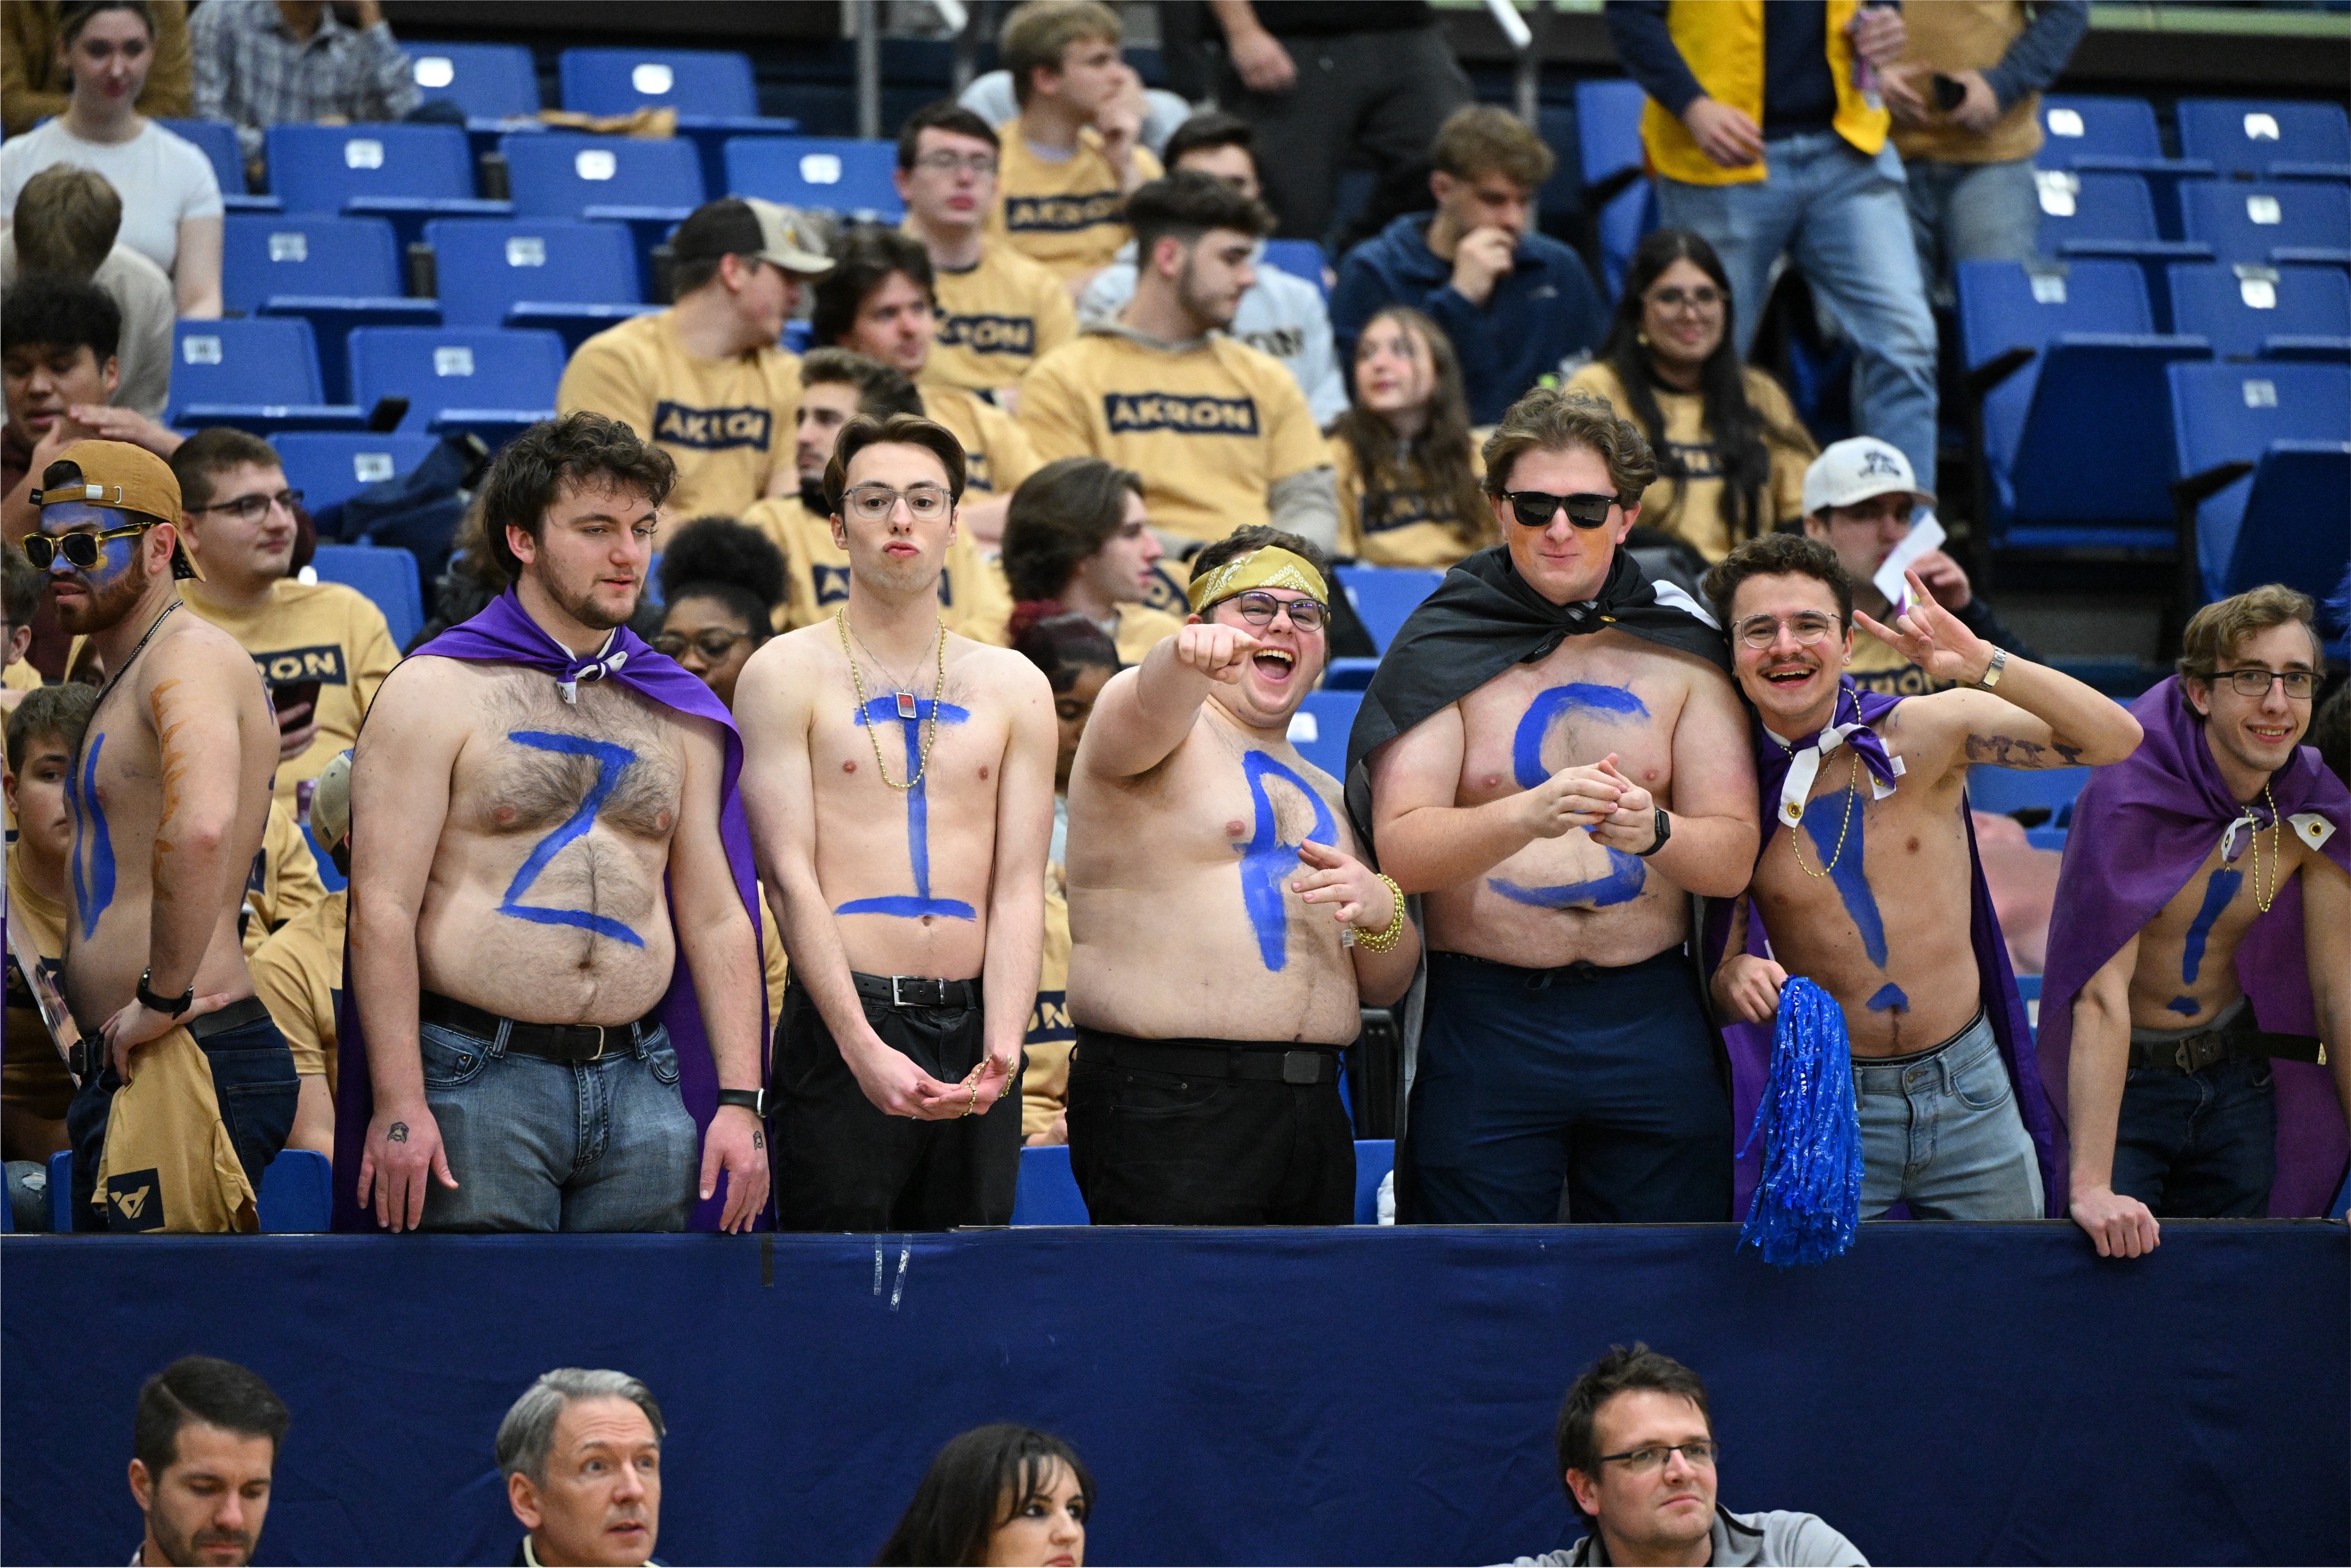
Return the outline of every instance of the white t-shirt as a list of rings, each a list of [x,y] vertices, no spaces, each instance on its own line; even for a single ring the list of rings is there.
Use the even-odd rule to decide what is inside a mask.
[[[214,168],[205,154],[191,143],[149,120],[130,141],[115,144],[92,143],[68,133],[61,117],[0,145],[0,208],[12,214],[23,186],[35,173],[57,163],[74,163],[94,169],[115,187],[124,209],[117,242],[146,256],[169,274],[176,258],[179,224],[184,219],[222,216],[224,204]]]

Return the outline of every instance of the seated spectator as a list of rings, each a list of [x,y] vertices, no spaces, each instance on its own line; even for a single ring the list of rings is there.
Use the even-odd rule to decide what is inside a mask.
[[[116,300],[123,323],[118,346],[119,384],[110,402],[147,420],[161,419],[169,397],[175,306],[172,280],[146,256],[117,241],[121,217],[121,199],[101,174],[75,164],[55,164],[30,177],[18,198],[8,234],[0,237],[0,292],[14,287],[19,277],[43,274],[96,283]]]
[[[1262,263],[1261,256],[1227,329],[1235,338],[1281,361],[1300,384],[1318,424],[1326,423],[1347,407],[1347,392],[1334,354],[1330,318],[1318,285]],[[1170,172],[1192,169],[1224,180],[1246,197],[1259,199],[1260,188],[1250,126],[1232,115],[1208,111],[1187,120],[1170,140],[1165,160]],[[1132,243],[1087,286],[1079,308],[1090,319],[1114,318],[1134,294],[1136,277]]]
[[[249,872],[238,919],[242,949],[249,960],[271,936],[323,902],[327,895],[315,856],[291,806],[284,799],[271,800],[261,851]]]
[[[1043,460],[1091,455],[1143,474],[1153,524],[1204,544],[1226,537],[1237,527],[1270,525],[1327,549],[1336,534],[1332,473],[1304,395],[1278,361],[1221,334],[1254,277],[1252,253],[1271,223],[1263,207],[1212,175],[1185,171],[1144,186],[1126,204],[1142,267],[1135,294],[1117,317],[1087,324],[1079,339],[1037,363],[1024,386],[1019,415]]]
[[[1786,394],[1769,372],[1740,362],[1731,326],[1738,305],[1717,253],[1705,238],[1690,231],[1660,229],[1645,237],[1627,267],[1623,293],[1598,358],[1570,379],[1568,390],[1599,396],[1640,427],[1657,456],[1657,476],[1642,498],[1642,526],[1684,543],[1712,563],[1738,544],[1801,517],[1802,476],[1816,449]]]
[[[1137,664],[1159,640],[1181,629],[1181,619],[1146,604],[1160,581],[1157,567],[1164,552],[1149,525],[1141,476],[1095,458],[1071,456],[1042,467],[1013,495],[1001,560],[1016,601],[1040,601],[1082,616],[1114,643],[1120,661]]]
[[[1567,1391],[1556,1428],[1557,1460],[1571,1504],[1589,1532],[1572,1548],[1515,1560],[1521,1568],[1562,1568],[1587,1564],[1750,1563],[1866,1568],[1867,1561],[1852,1543],[1814,1514],[1778,1511],[1737,1515],[1723,1508],[1716,1498],[1720,1446],[1713,1437],[1707,1390],[1696,1372],[1637,1342],[1631,1347],[1617,1346],[1585,1368]]]
[[[286,575],[295,543],[300,493],[288,490],[278,454],[258,436],[217,426],[191,437],[172,455],[183,498],[182,537],[202,577],[182,583],[181,597],[195,613],[231,634],[253,659],[270,688],[281,735],[274,794],[300,815],[306,789],[332,758],[353,744],[370,703],[399,657],[381,611],[355,589],[339,583],[303,583]]]
[[[514,1561],[526,1564],[639,1565],[651,1562],[657,1540],[662,1493],[661,1450],[666,1429],[659,1406],[643,1383],[621,1372],[565,1367],[547,1372],[517,1400],[501,1422],[496,1437],[496,1463],[506,1480],[509,1505],[527,1532]]]
[[[800,485],[795,494],[773,496],[747,507],[741,521],[762,531],[782,551],[789,566],[787,601],[775,624],[779,632],[827,621],[848,596],[850,557],[824,498],[822,478],[842,426],[861,413],[883,421],[896,413],[923,414],[925,401],[904,371],[841,347],[813,350],[801,363],[794,456]],[[956,530],[939,584],[942,609],[951,630],[974,640],[1003,645],[1012,602],[1000,566],[982,554],[967,530]]]
[[[129,1487],[145,1520],[145,1532],[132,1562],[153,1568],[193,1563],[238,1565],[250,1563],[268,1511],[276,1462],[290,1424],[290,1414],[264,1379],[240,1364],[193,1354],[173,1363],[142,1385],[136,1412]]]
[[[986,230],[997,197],[1000,141],[990,122],[956,101],[940,101],[914,113],[902,129],[897,144],[896,190],[906,206],[905,232],[922,244],[933,266],[937,334],[925,371],[925,382],[995,394],[1008,412],[1017,385],[1035,359],[1069,340],[1076,332],[1074,309],[1059,276]]]
[[[922,244],[904,234],[885,228],[854,230],[836,246],[833,270],[817,286],[811,322],[813,341],[845,348],[887,363],[921,383],[934,348],[936,309],[931,261]],[[967,488],[958,518],[960,528],[986,545],[1000,539],[1008,497],[1038,465],[1030,442],[1011,416],[962,386],[930,383],[920,387],[924,413],[955,433],[966,448]]]
[[[17,705],[6,723],[5,791],[14,831],[6,846],[7,926],[5,1062],[0,1062],[0,1152],[7,1160],[42,1163],[68,1146],[65,1118],[75,1087],[60,1048],[79,1036],[57,1040],[49,1023],[73,1028],[56,987],[67,939],[68,870],[73,831],[68,799],[68,775],[99,697],[97,688],[80,683],[41,687]],[[32,961],[37,976],[25,972],[18,954]],[[46,1010],[37,981],[48,990]]]
[[[64,115],[69,104],[71,78],[57,40],[65,13],[82,9],[76,0],[15,0],[0,8],[0,122],[8,137],[25,134],[40,121]],[[140,114],[168,119],[187,117],[191,112],[192,84],[185,0],[147,0],[155,28],[154,57],[134,106]]]
[[[1341,264],[1331,310],[1339,352],[1352,359],[1355,339],[1375,311],[1390,302],[1413,306],[1434,319],[1451,339],[1460,361],[1473,423],[1492,425],[1513,402],[1548,374],[1561,373],[1598,342],[1604,327],[1604,305],[1581,258],[1569,247],[1530,228],[1535,192],[1552,174],[1556,159],[1535,133],[1509,112],[1492,105],[1471,105],[1448,117],[1436,140],[1430,183],[1436,212],[1396,218],[1379,235],[1351,249]]]
[[[1459,364],[1450,341],[1430,318],[1406,306],[1390,306],[1378,311],[1364,326],[1353,347],[1354,401],[1332,425],[1327,443],[1336,476],[1340,552],[1371,565],[1446,568],[1473,551],[1502,541],[1481,486],[1482,457],[1471,430]]]
[[[398,46],[376,0],[356,0],[354,27],[340,8],[319,0],[231,0],[220,5],[206,1],[189,24],[196,114],[235,123],[249,170],[260,167],[266,127],[282,124],[390,121],[406,118],[422,101],[407,53]]]
[[[41,607],[46,580],[13,544],[0,544],[0,714],[13,712],[26,692],[39,689],[43,683],[40,674],[25,658],[33,636],[33,620]]]
[[[794,486],[781,442],[798,400],[797,357],[778,345],[786,321],[800,308],[804,281],[822,276],[833,266],[795,210],[757,199],[728,198],[699,207],[672,236],[674,305],[666,310],[632,319],[586,340],[572,356],[558,390],[559,413],[592,410],[625,423],[667,453],[679,472],[666,507],[669,516],[737,515],[763,495],[789,493]]]
[[[1067,1442],[1040,1431],[1008,1424],[994,1424],[965,1432],[941,1448],[893,1532],[873,1559],[880,1565],[952,1564],[1066,1565],[1083,1568],[1085,1527],[1097,1495],[1090,1471]]]
[[[1055,271],[1074,296],[1092,274],[1110,262],[1129,234],[1123,210],[1126,197],[1163,172],[1155,156],[1137,144],[1144,112],[1139,80],[1120,57],[1121,25],[1115,11],[1095,0],[1029,0],[1011,13],[1002,34],[999,57],[1011,77],[1019,114],[997,127],[1003,140],[997,204],[989,214],[988,232]]]
[[[1025,1040],[1026,1067],[1021,1080],[1024,1141],[1030,1145],[1066,1144],[1068,1061],[1075,1032],[1067,1008],[1067,977],[1071,950],[1066,869],[1069,771],[1102,685],[1123,666],[1119,652],[1101,627],[1082,613],[1050,613],[1050,604],[1019,605],[1013,619],[1013,646],[1044,673],[1053,692],[1058,730],[1053,833],[1048,854],[1044,939],[1039,989]]]
[[[1894,444],[1861,435],[1834,444],[1806,468],[1802,484],[1804,531],[1832,547],[1852,584],[1855,608],[1871,617],[1889,621],[1895,611],[1873,580],[1886,559],[1911,532],[1913,515],[1934,505],[1934,494],[1917,486],[1906,456]],[[1910,566],[1939,604],[1978,637],[2022,657],[2033,657],[2031,648],[1974,596],[1965,569],[1938,549],[1917,558]],[[1856,626],[1848,672],[1861,687],[1887,695],[1917,695],[1947,689],[1949,684],[1921,669],[1896,649]]]
[[[1019,114],[1011,72],[1000,68],[977,76],[955,101],[990,125],[1003,125]],[[1179,93],[1159,88],[1143,87],[1143,119],[1137,140],[1145,148],[1158,155],[1177,127],[1194,112],[1192,104]]]
[[[308,1148],[332,1158],[337,1072],[338,1004],[343,989],[343,966],[348,900],[345,887],[327,894],[321,883],[317,900],[277,925],[256,945],[248,945],[248,965],[256,992],[287,1041],[300,1082],[300,1099],[287,1147]],[[317,780],[310,805],[310,828],[342,878],[350,876],[350,751],[343,751],[330,760]],[[281,805],[272,802],[272,829],[287,818]]]
[[[57,48],[75,88],[63,114],[0,147],[0,214],[13,211],[27,180],[51,164],[71,163],[96,170],[120,195],[125,220],[120,241],[146,256],[173,278],[178,315],[207,319],[220,316],[224,204],[214,168],[204,152],[146,118],[135,106],[154,59],[154,23],[146,0],[80,0],[60,13]]]

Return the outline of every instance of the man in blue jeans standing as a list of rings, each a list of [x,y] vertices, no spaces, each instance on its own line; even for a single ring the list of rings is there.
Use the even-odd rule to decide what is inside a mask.
[[[1644,143],[1656,172],[1660,224],[1698,231],[1715,246],[1730,277],[1742,358],[1750,350],[1773,261],[1783,251],[1854,342],[1859,361],[1855,399],[1860,429],[1899,446],[1919,476],[1935,474],[1937,444],[1936,332],[1917,262],[1901,159],[1889,141],[1890,117],[1878,93],[1876,73],[1901,55],[1907,37],[1898,8],[1828,0],[1611,0],[1605,15],[1619,57],[1649,96],[1643,120]]]

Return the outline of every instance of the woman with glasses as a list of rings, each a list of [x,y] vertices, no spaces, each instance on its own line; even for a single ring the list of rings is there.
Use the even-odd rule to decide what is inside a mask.
[[[787,565],[783,553],[761,532],[728,517],[706,517],[690,522],[673,535],[660,559],[659,578],[665,610],[659,632],[649,641],[707,685],[732,709],[736,682],[751,653],[772,635],[773,612],[785,597]]]
[[[1369,565],[1443,568],[1500,538],[1478,482],[1482,472],[1457,353],[1442,329],[1418,310],[1392,306],[1373,316],[1356,340],[1353,356],[1354,402],[1332,423],[1328,440],[1339,498],[1339,549]]]
[[[1733,329],[1735,308],[1725,268],[1709,242],[1690,230],[1660,229],[1641,243],[1628,267],[1622,296],[1600,355],[1570,381],[1568,390],[1603,397],[1643,431],[1657,455],[1657,477],[1643,497],[1642,526],[1691,545],[1708,561],[1719,560],[1737,544],[1801,517],[1802,474],[1817,450],[1783,391],[1768,373],[1740,361]]]

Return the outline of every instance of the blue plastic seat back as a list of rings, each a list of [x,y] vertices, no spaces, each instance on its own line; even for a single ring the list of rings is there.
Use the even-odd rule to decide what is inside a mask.
[[[1310,693],[1293,716],[1288,731],[1290,742],[1305,759],[1343,782],[1347,741],[1363,698],[1361,691],[1323,689]]]
[[[2063,333],[2149,333],[2153,327],[2142,271],[2130,262],[2095,260],[2032,267],[2013,261],[1969,261],[1957,267],[1959,325],[1965,362],[1971,370],[2017,346],[2041,350]],[[1985,398],[1983,413],[1987,458],[2002,474],[2014,455],[2040,370],[2037,359],[1996,386]]]
[[[1089,1225],[1092,1219],[1073,1176],[1067,1144],[1022,1147],[1011,1225],[1018,1227]]]
[[[297,317],[247,319],[180,320],[175,323],[170,405],[172,412],[192,404],[258,404],[314,405],[323,402],[317,350],[308,322]]]
[[[314,515],[346,501],[363,487],[409,473],[429,455],[437,443],[429,436],[392,434],[338,433],[288,433],[272,441],[279,455],[289,487],[303,491],[306,507]]]
[[[2351,337],[2351,276],[2332,267],[2297,267],[2273,268],[2212,264],[2175,264],[2168,269],[2175,330],[2208,337],[2217,356],[2259,357],[2266,339],[2275,336]]]
[[[895,166],[895,146],[888,141],[838,138],[776,137],[739,137],[727,140],[724,156],[729,194],[753,196],[800,207],[827,209],[844,214],[870,214],[882,222],[896,223],[904,214],[892,180]]]
[[[1324,276],[1325,256],[1319,243],[1304,239],[1269,239],[1264,244],[1262,264],[1312,283],[1327,296],[1328,288]]]
[[[329,1156],[313,1150],[289,1148],[281,1150],[265,1169],[256,1204],[259,1231],[279,1234],[325,1232],[330,1228],[332,1168]]]
[[[1646,96],[1635,81],[1616,78],[1579,82],[1574,89],[1579,161],[1584,183],[1589,187],[1629,169],[1643,169],[1645,154],[1639,129]],[[1643,237],[1656,225],[1655,190],[1649,179],[1636,178],[1604,204],[1596,215],[1605,286],[1611,298],[1618,294],[1628,260]]]
[[[2207,364],[2170,366],[2178,468],[2187,477],[2231,462],[2259,463],[2274,441],[2340,442],[2351,438],[2351,367],[2311,363]],[[2255,476],[2248,474],[2202,501],[2198,513],[2198,552],[2208,591],[2226,582]],[[2311,559],[2325,549],[2341,550],[2339,538],[2330,546],[2321,536],[2327,530],[2344,531],[2342,497],[2300,519],[2312,532]]]
[[[2055,95],[2043,97],[2039,109],[2045,143],[2034,161],[2041,168],[2067,167],[2075,157],[2141,158],[2153,159],[2163,156],[2157,120],[2151,104],[2146,99],[2078,95]]]
[[[732,51],[605,48],[565,49],[559,61],[563,108],[593,115],[623,115],[643,108],[666,106],[692,115],[747,116],[758,114],[758,91],[747,56]]]
[[[2037,246],[2043,256],[2057,256],[2061,245],[2071,240],[2150,242],[2160,238],[2153,203],[2145,179],[2137,174],[2120,172],[2077,172],[2063,169],[2038,171],[2036,178],[2040,214]]]
[[[423,625],[423,603],[417,559],[409,549],[323,543],[318,546],[312,565],[319,581],[344,584],[362,593],[383,612],[392,640],[396,646],[404,646]]]
[[[2269,264],[2276,247],[2310,247],[2339,250],[2351,249],[2351,186],[2313,181],[2247,182],[2184,181],[2179,188],[2185,237],[2212,245],[2219,261]]]
[[[1355,1143],[1356,1176],[1356,1200],[1354,1223],[1358,1225],[1374,1225],[1378,1224],[1379,1191],[1395,1166],[1395,1140],[1357,1139]]]
[[[2176,107],[2183,157],[2210,161],[2220,174],[2265,175],[2275,162],[2351,165],[2351,119],[2340,102],[2180,99]]]
[[[1995,815],[2009,815],[2021,809],[2045,808],[2052,813],[2052,822],[2067,810],[2087,782],[2092,769],[2086,767],[2026,769],[1975,765],[1968,770],[1968,795],[1971,810]]]
[[[541,106],[538,74],[530,49],[518,44],[436,43],[408,43],[412,77],[425,101],[455,102],[468,118],[507,118],[536,116]]]
[[[438,329],[360,329],[350,335],[350,364],[357,402],[365,407],[388,395],[408,398],[411,406],[400,430],[421,434],[444,409],[553,410],[564,362],[561,340],[554,332],[445,327]]]
[[[508,167],[511,196],[517,216],[579,217],[591,204],[691,208],[703,204],[705,185],[697,151],[691,141],[576,135],[559,132],[511,135],[500,139],[500,149]]]
[[[399,297],[405,293],[392,225],[380,218],[354,218],[309,214],[231,214],[224,220],[223,294],[227,309],[250,315],[272,296]]]
[[[352,198],[386,197],[467,200],[476,195],[465,132],[453,125],[371,123],[336,127],[304,124],[277,125],[266,131],[271,188],[290,213],[338,214]]]
[[[214,169],[224,195],[246,194],[248,189],[241,145],[235,125],[225,120],[159,118],[154,122],[204,152]]]
[[[508,308],[519,301],[597,304],[638,303],[637,265],[627,230],[618,225],[559,218],[528,220],[448,219],[427,223],[423,233],[435,252],[435,267],[444,321],[453,326],[496,327],[504,321]]]
[[[73,1228],[71,1210],[72,1166],[73,1157],[69,1149],[53,1154],[47,1163],[52,1232],[59,1234],[69,1233]]]
[[[1436,569],[1352,566],[1340,569],[1339,577],[1351,604],[1376,646],[1384,653],[1407,617],[1442,582],[1444,572]]]

